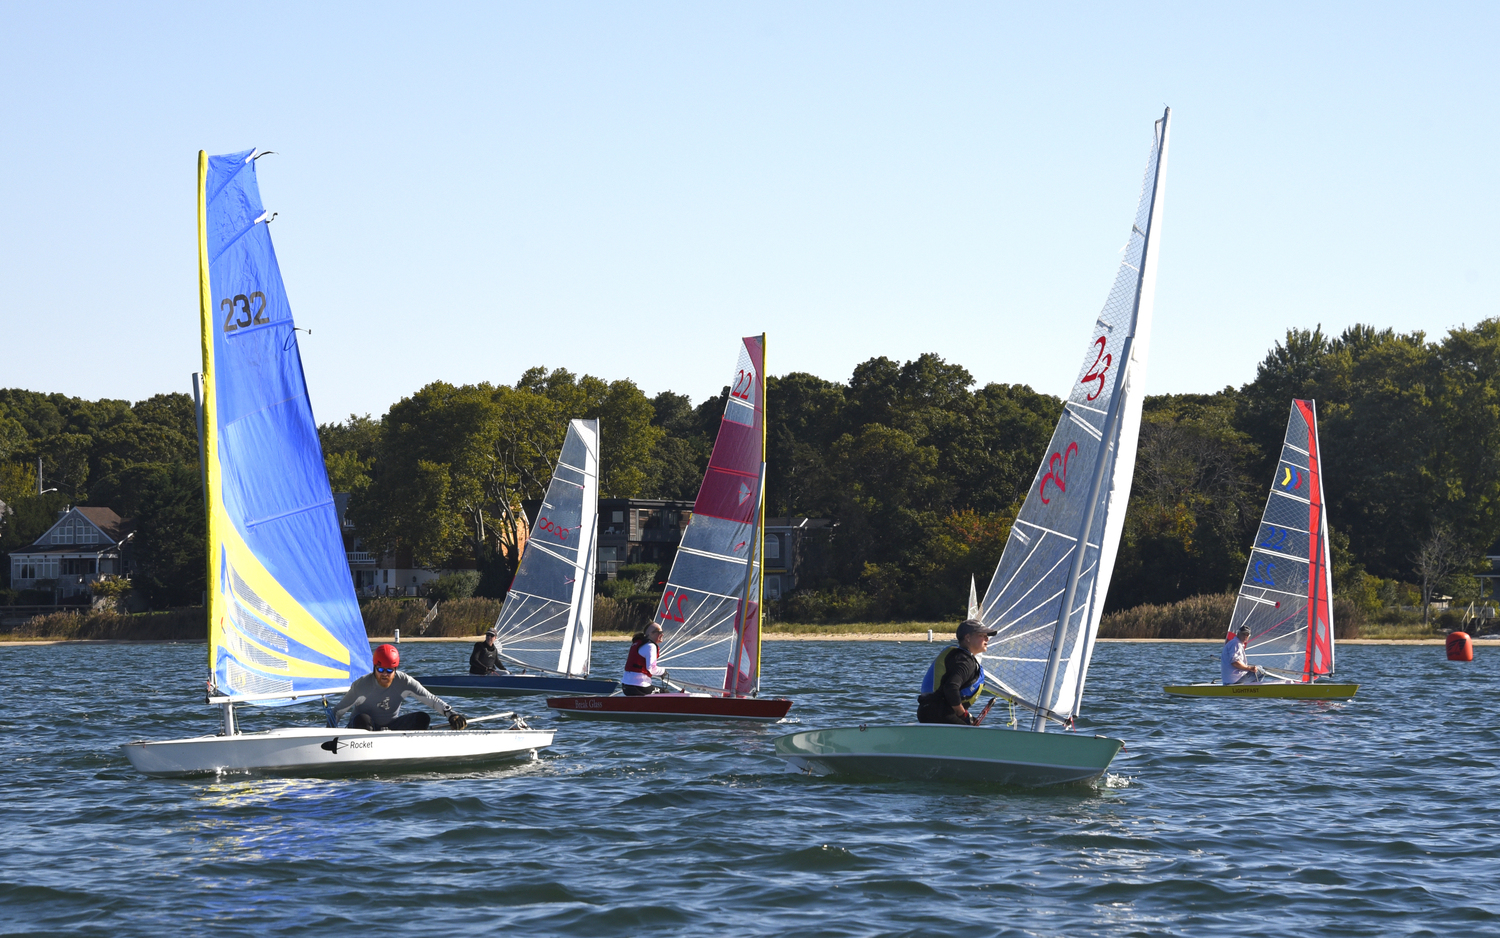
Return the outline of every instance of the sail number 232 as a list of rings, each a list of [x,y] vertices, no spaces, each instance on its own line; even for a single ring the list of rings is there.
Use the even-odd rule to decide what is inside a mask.
[[[227,333],[252,325],[268,324],[270,321],[263,316],[266,305],[265,295],[258,290],[247,295],[242,294],[220,300],[219,308],[225,312],[223,331]]]

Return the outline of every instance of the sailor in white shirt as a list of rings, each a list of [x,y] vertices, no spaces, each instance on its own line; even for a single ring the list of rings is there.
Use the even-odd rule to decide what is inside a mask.
[[[1251,633],[1249,626],[1245,625],[1239,628],[1236,635],[1227,640],[1221,655],[1221,678],[1224,685],[1240,683],[1250,683],[1259,681],[1263,672],[1260,667],[1249,665],[1246,660],[1246,651]]]

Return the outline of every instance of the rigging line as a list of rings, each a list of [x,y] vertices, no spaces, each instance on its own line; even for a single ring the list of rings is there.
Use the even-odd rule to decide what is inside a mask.
[[[571,610],[570,606],[552,601],[547,601],[536,607],[528,609],[528,605],[523,601],[515,604],[515,608],[520,611],[514,613],[507,619],[503,608],[500,619],[494,624],[497,631],[497,637],[518,638],[528,635],[539,626],[545,625]],[[562,605],[563,609],[548,611],[548,605]]]
[[[1028,589],[1016,597],[1014,602],[998,614],[997,618],[1009,617],[1015,608],[1034,591],[1045,584],[1047,580],[1064,562],[1069,560],[1076,551],[1076,547],[1071,547],[1061,555],[1060,555],[1051,567],[1038,576]],[[1031,609],[1016,618],[1020,618],[1033,613],[1038,606]],[[1057,593],[1043,601],[1043,605],[1056,597]]]

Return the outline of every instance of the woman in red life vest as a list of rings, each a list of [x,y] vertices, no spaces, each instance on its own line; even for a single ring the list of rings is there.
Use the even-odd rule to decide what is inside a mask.
[[[642,633],[638,633],[633,637],[621,681],[623,693],[628,696],[648,695],[657,691],[651,678],[665,675],[666,671],[658,663],[659,644],[664,633],[659,624],[653,623]]]

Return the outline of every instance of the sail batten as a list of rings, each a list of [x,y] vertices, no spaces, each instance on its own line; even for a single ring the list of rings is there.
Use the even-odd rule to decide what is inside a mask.
[[[1170,110],[1155,125],[1137,208],[1121,263],[1053,435],[1015,522],[981,607],[983,621],[997,632],[985,660],[995,663],[991,680],[1038,716],[1038,720],[1066,718],[1077,713],[1117,549],[1132,480],[1149,341],[1170,118]]]
[[[349,570],[300,359],[294,323],[268,229],[250,151],[224,156],[200,154],[198,180],[200,322],[203,358],[200,413],[207,528],[209,663],[213,691],[227,701],[279,705],[293,697],[336,691],[370,668],[370,651]]]

